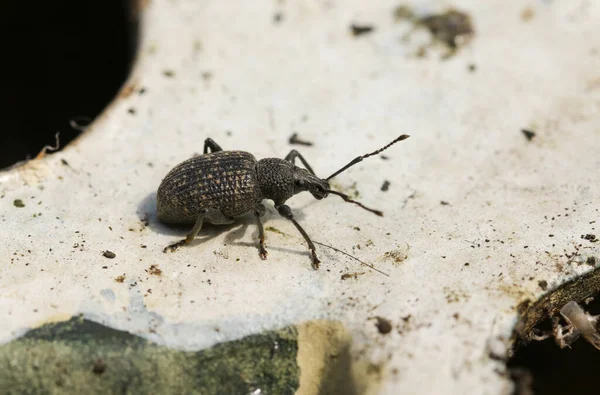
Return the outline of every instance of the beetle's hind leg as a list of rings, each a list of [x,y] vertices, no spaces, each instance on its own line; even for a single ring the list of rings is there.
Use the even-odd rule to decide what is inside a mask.
[[[261,259],[265,260],[268,254],[265,248],[265,244],[264,242],[265,238],[264,233],[264,228],[261,219],[261,217],[265,214],[266,210],[265,206],[260,203],[255,207],[255,211],[254,213],[256,217],[259,234],[259,255]]]
[[[193,241],[201,229],[203,225],[205,219],[207,219],[210,223],[219,225],[222,224],[230,224],[234,222],[234,218],[229,218],[225,216],[217,209],[209,208],[210,209],[205,209],[200,212],[192,230],[187,234],[185,239],[179,241],[168,246],[163,249],[163,252],[174,251],[180,247]]]
[[[204,154],[208,153],[208,152],[210,148],[210,152],[214,152],[223,151],[223,149],[211,138],[206,138],[204,144],[204,148],[203,152]]]

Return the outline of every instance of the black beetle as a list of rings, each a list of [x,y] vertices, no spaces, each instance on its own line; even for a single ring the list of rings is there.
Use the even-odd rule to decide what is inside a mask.
[[[330,194],[338,195],[348,202],[354,203],[382,217],[381,211],[368,208],[344,194],[330,189],[329,180],[365,158],[378,154],[397,142],[406,139],[409,135],[401,135],[387,145],[373,152],[356,158],[326,179],[317,177],[311,167],[298,151],[292,150],[284,159],[274,158],[266,158],[257,161],[252,154],[242,151],[225,151],[209,137],[205,140],[204,153],[183,162],[171,170],[162,181],[157,192],[157,208],[159,220],[165,223],[182,224],[195,224],[185,239],[165,247],[164,252],[173,251],[181,245],[191,242],[201,229],[205,220],[213,224],[231,224],[237,218],[253,212],[256,217],[259,233],[259,256],[266,260],[267,252],[264,245],[264,229],[260,218],[266,210],[261,200],[268,199],[273,200],[280,215],[291,221],[306,241],[311,252],[313,268],[317,269],[320,262],[316,254],[315,247],[309,236],[294,218],[291,208],[284,203],[296,193],[308,191],[318,200],[325,198]],[[295,159],[300,159],[305,168],[295,166]]]

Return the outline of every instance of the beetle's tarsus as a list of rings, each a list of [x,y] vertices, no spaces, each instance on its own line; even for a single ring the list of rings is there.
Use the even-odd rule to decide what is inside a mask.
[[[171,252],[175,252],[178,248],[188,243],[189,243],[187,239],[184,239],[169,245],[163,249],[163,253]]]
[[[312,261],[312,266],[314,270],[318,270],[321,262],[318,258],[315,251],[313,250],[311,251]]]
[[[262,260],[266,260],[267,258],[268,253],[264,247],[262,246],[260,246],[259,249],[259,255]]]

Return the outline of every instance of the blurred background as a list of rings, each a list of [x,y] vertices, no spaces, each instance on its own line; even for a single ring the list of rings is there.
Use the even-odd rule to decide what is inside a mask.
[[[129,74],[137,44],[137,11],[133,2],[126,0],[100,2],[96,1],[60,0],[49,2],[26,2],[14,0],[0,1],[0,35],[3,63],[1,76],[0,111],[2,122],[0,168],[5,168],[17,162],[36,156],[45,145],[55,145],[55,133],[60,132],[60,145],[64,146],[79,134],[81,129],[91,122],[113,98]]]

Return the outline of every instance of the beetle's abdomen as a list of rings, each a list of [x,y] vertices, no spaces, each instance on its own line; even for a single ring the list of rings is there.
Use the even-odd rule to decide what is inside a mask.
[[[256,160],[252,154],[241,151],[220,151],[197,156],[185,161],[173,168],[162,181],[157,191],[157,206],[158,216],[161,221],[171,223],[193,223],[197,218],[199,212],[206,208],[216,208],[227,217],[237,217],[251,212],[261,197],[256,175]]]

